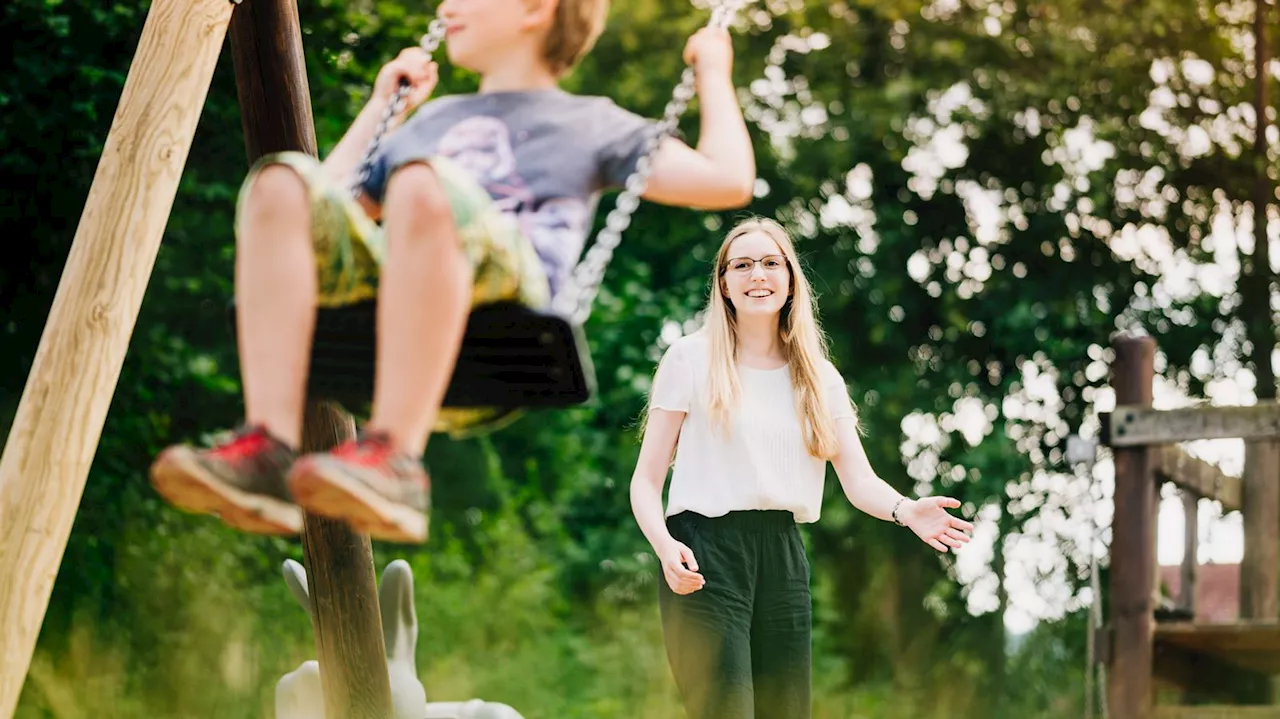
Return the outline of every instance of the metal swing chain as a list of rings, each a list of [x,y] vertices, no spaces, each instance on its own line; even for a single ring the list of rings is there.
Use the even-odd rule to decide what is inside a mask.
[[[608,265],[646,189],[656,153],[662,141],[674,135],[680,117],[695,94],[696,75],[692,67],[686,67],[661,120],[648,138],[635,169],[624,183],[624,188],[606,219],[605,225],[584,257],[575,267],[565,286],[553,300],[552,311],[565,317],[573,324],[582,324],[588,318]],[[403,81],[382,115],[360,164],[351,192],[355,196],[371,173],[373,160],[392,121],[402,110],[411,88]],[[707,27],[718,29],[726,28],[750,0],[725,0],[714,8]],[[442,19],[435,18],[418,45],[431,57],[444,37],[446,28]]]
[[[409,84],[402,80],[395,94],[385,109],[375,130],[372,138],[359,165],[356,179],[350,190],[353,197],[358,195],[361,187],[370,175],[374,158],[393,120],[403,109],[411,88]],[[446,28],[444,21],[436,17],[430,23],[426,34],[420,39],[419,46],[424,50],[428,57],[432,56],[445,36]]]

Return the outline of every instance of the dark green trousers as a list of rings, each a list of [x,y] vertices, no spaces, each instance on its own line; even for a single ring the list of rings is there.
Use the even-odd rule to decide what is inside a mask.
[[[667,525],[673,537],[690,547],[707,582],[702,589],[688,595],[675,595],[659,575],[662,626],[670,665],[689,719],[809,719],[811,715],[811,635],[812,613],[809,566],[793,515],[783,511],[746,511],[710,518],[687,511],[668,518]]]

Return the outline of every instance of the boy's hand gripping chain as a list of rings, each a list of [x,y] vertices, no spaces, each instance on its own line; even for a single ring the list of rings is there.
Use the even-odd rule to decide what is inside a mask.
[[[646,142],[644,151],[633,173],[626,179],[623,190],[606,219],[605,225],[562,289],[553,300],[552,310],[575,324],[582,324],[589,316],[606,269],[639,203],[653,169],[654,158],[663,140],[674,135],[680,117],[695,94],[695,73],[692,67],[686,67],[661,120]],[[373,159],[394,117],[400,113],[411,88],[403,82],[382,116],[359,167],[352,193],[356,194],[370,173]],[[714,8],[708,27],[725,29],[750,0],[725,0]],[[443,20],[433,19],[419,46],[430,55],[437,49],[446,32]]]
[[[358,167],[356,179],[350,190],[353,196],[359,195],[362,184],[369,178],[373,160],[392,121],[402,110],[411,89],[409,83],[402,78],[397,91],[383,113],[368,147]],[[419,45],[430,58],[444,37],[446,28],[443,20],[436,18],[430,22],[427,33],[421,38]]]

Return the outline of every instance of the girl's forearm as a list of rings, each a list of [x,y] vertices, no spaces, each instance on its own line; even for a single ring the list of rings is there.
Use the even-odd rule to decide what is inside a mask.
[[[913,500],[908,499],[904,501],[904,496],[875,474],[871,474],[858,477],[845,488],[846,496],[853,506],[869,515],[885,521],[891,521],[894,508],[901,502],[898,512],[900,518]]]
[[[666,526],[661,494],[661,482],[654,482],[650,477],[643,477],[638,473],[633,478],[630,488],[630,498],[633,514],[642,532],[656,552],[660,545],[670,540],[671,536]]]

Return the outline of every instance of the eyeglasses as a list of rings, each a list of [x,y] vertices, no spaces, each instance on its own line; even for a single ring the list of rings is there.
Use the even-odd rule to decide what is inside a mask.
[[[742,257],[730,259],[726,264],[726,271],[741,274],[751,273],[758,262],[766,272],[771,273],[781,272],[788,268],[786,257],[779,255],[768,255],[757,260],[749,257]]]

